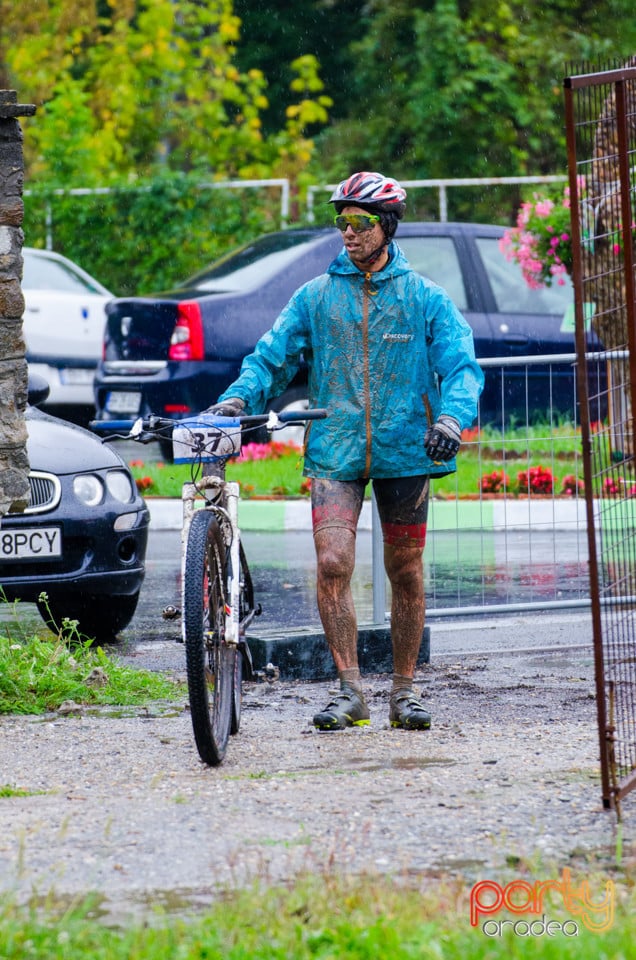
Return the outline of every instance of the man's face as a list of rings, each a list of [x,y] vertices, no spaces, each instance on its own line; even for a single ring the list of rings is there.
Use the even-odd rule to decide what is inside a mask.
[[[365,266],[365,262],[385,241],[385,237],[379,221],[373,225],[372,229],[356,233],[349,224],[342,234],[344,245],[352,262],[360,269],[369,269]],[[361,207],[351,205],[344,207],[341,211],[341,215],[356,214],[368,216],[370,212]]]

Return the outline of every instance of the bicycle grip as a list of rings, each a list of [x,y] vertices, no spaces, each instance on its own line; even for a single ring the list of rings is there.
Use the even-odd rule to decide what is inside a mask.
[[[101,420],[99,421],[90,421],[88,425],[89,429],[97,433],[111,431],[130,431],[136,421],[132,420]]]
[[[310,409],[312,410],[298,411],[284,411],[278,414],[278,417],[281,422],[289,423],[294,422],[321,419],[327,418],[328,414],[326,409]]]

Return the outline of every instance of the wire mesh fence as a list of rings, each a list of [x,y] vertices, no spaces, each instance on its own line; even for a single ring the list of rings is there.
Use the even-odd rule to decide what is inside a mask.
[[[479,420],[474,430],[464,432],[457,473],[433,483],[426,554],[427,606],[430,616],[438,617],[472,613],[511,612],[515,610],[590,606],[587,533],[581,438],[575,380],[575,354],[569,355],[482,359],[488,389],[500,395],[500,417],[497,422]],[[539,377],[545,397],[545,413],[538,418],[529,399]],[[601,378],[602,354],[589,359],[589,369],[595,383]]]
[[[577,339],[577,354],[583,359],[584,304],[593,304],[592,325],[605,347],[606,375],[604,383],[594,385],[585,375],[586,361],[582,359],[580,385],[584,478],[586,483],[591,600],[594,637],[603,798],[605,805],[619,809],[622,798],[636,786],[636,618],[636,474],[634,470],[634,406],[636,402],[636,314],[634,260],[636,173],[636,57],[619,69],[566,78],[566,107],[572,222]],[[602,403],[608,414],[594,430],[594,412]]]

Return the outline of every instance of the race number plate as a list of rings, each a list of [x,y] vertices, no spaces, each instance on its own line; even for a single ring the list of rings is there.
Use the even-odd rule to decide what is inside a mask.
[[[214,462],[236,456],[241,452],[241,428],[238,420],[224,417],[202,416],[182,421],[173,427],[173,451],[175,463],[198,461],[205,462]]]

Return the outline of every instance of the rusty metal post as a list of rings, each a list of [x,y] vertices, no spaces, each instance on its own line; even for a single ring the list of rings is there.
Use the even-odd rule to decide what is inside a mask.
[[[24,418],[27,396],[27,368],[22,330],[24,303],[21,289],[23,232],[21,228],[24,213],[22,196],[24,175],[22,142],[24,137],[17,117],[34,115],[36,106],[18,104],[16,91],[0,90],[0,518],[11,507],[18,509],[25,507],[29,486],[28,477],[29,467],[26,448],[26,427]]]
[[[587,519],[590,592],[592,599],[592,619],[594,643],[596,699],[603,803],[610,807],[612,797],[609,771],[608,744],[605,727],[607,705],[605,694],[605,670],[601,613],[599,566],[595,527],[591,457],[591,431],[586,358],[587,345],[585,332],[582,242],[579,212],[580,205],[576,134],[576,116],[572,78],[566,78],[564,83],[569,184],[572,215],[571,224],[573,264],[572,275],[575,304],[575,334],[577,354],[577,390],[580,403],[580,421],[582,438],[584,483],[586,492],[586,515]]]

